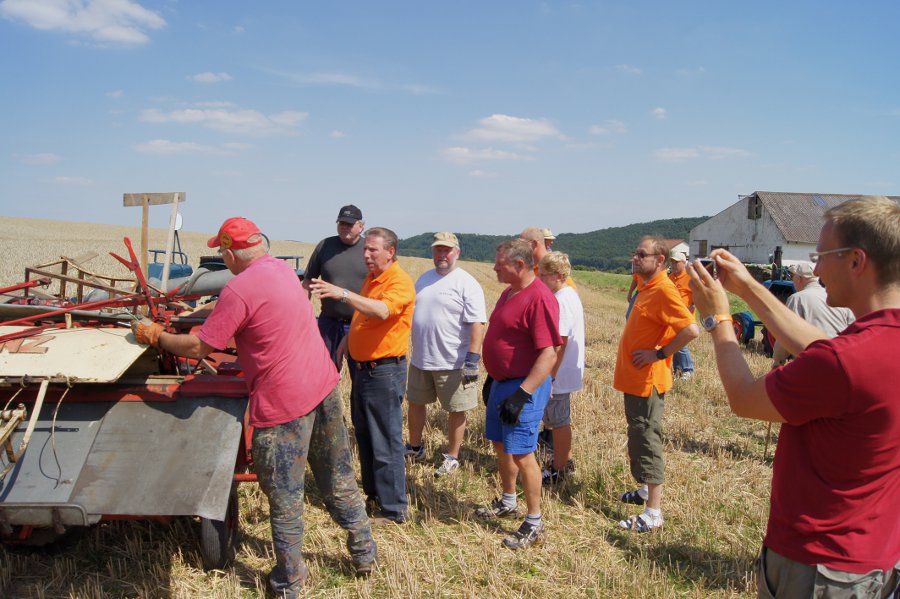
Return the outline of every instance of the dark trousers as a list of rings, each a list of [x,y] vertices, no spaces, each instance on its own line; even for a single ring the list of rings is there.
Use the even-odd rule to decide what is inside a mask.
[[[341,342],[347,335],[349,331],[350,322],[338,320],[324,314],[320,314],[317,320],[318,327],[321,336],[328,350],[332,360],[340,372],[341,366],[337,361],[336,353]],[[352,380],[355,375],[355,364],[347,354],[348,368]]]
[[[347,546],[356,564],[374,561],[377,552],[363,502],[354,478],[347,430],[343,422],[339,392],[336,386],[327,397],[310,413],[283,424],[253,430],[253,459],[260,486],[269,500],[271,525],[276,564],[269,576],[269,584],[275,591],[290,597],[297,594],[308,573],[302,554],[305,470],[308,462],[333,520],[348,531]]]
[[[407,506],[404,446],[402,434],[402,402],[406,387],[407,365],[405,360],[395,364],[382,364],[370,369],[358,370],[353,381],[351,397],[351,416],[358,446],[363,490],[370,500],[376,497],[382,509],[382,515],[393,520],[405,520],[407,516]]]

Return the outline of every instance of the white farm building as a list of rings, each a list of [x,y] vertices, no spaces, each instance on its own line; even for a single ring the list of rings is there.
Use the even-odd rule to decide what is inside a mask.
[[[757,191],[747,196],[739,196],[739,201],[692,229],[689,240],[690,256],[706,256],[713,249],[726,248],[744,263],[771,263],[779,247],[783,264],[809,260],[809,253],[815,250],[825,210],[861,195],[774,192]],[[896,201],[900,201],[899,196],[887,196]]]

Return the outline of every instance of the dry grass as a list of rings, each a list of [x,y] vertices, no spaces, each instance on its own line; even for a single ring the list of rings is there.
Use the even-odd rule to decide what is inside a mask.
[[[575,479],[558,491],[545,493],[544,512],[549,536],[544,544],[518,554],[501,548],[502,532],[512,530],[519,522],[484,524],[471,518],[473,508],[490,500],[500,489],[495,458],[483,437],[483,407],[471,415],[461,469],[453,477],[435,481],[431,472],[439,462],[446,417],[437,410],[430,411],[425,440],[428,463],[409,468],[408,479],[413,519],[407,526],[375,529],[382,563],[371,579],[355,580],[343,545],[344,533],[329,520],[313,483],[309,483],[305,548],[311,571],[309,597],[640,597],[750,597],[755,593],[750,571],[764,531],[769,496],[770,463],[763,459],[766,425],[732,417],[715,373],[710,341],[705,335],[692,348],[698,373],[693,380],[678,383],[667,396],[666,451],[668,480],[664,498],[665,528],[645,537],[617,530],[614,522],[640,509],[618,503],[617,496],[635,485],[628,474],[624,417],[619,393],[610,388],[616,348],[623,321],[628,278],[623,276],[592,285],[580,278],[588,338],[585,387],[573,400],[574,452],[578,468]],[[243,538],[235,566],[226,572],[202,572],[194,536],[197,524],[184,520],[167,525],[145,522],[115,522],[93,527],[53,554],[0,552],[0,597],[263,597],[264,578],[273,562],[265,500],[256,485],[241,485],[241,524]],[[488,264],[464,264],[484,285],[490,305],[501,291]],[[400,260],[414,278],[431,265],[422,259]],[[755,353],[749,357],[755,371],[762,373],[767,361]],[[107,241],[96,226],[89,229],[95,233],[89,245]],[[69,249],[49,233],[44,239],[55,239],[54,255]],[[5,251],[7,225],[0,220]]]

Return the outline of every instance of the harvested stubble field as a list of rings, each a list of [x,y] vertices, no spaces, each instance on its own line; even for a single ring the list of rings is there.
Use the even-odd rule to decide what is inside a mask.
[[[515,554],[499,544],[504,532],[514,530],[519,521],[485,524],[471,517],[474,508],[491,500],[500,489],[496,461],[483,436],[483,407],[471,414],[460,470],[452,477],[436,481],[431,474],[440,461],[446,417],[436,409],[430,410],[425,440],[427,461],[407,469],[412,521],[401,527],[375,528],[381,565],[369,579],[354,579],[344,546],[344,532],[330,521],[313,482],[308,484],[305,549],[311,571],[308,597],[526,597],[533,598],[584,597],[750,597],[756,593],[751,571],[767,518],[771,458],[763,458],[767,425],[738,419],[730,413],[715,371],[710,342],[705,335],[692,345],[697,371],[694,380],[679,381],[667,396],[666,435],[667,481],[663,505],[666,524],[661,531],[641,536],[617,529],[614,522],[641,509],[618,503],[619,494],[634,487],[627,465],[625,426],[620,394],[611,388],[616,349],[623,321],[629,277],[575,272],[585,308],[587,340],[585,388],[573,398],[574,455],[578,473],[560,489],[545,492],[543,508],[548,534],[544,544]],[[0,550],[0,597],[263,597],[265,575],[273,564],[265,498],[255,485],[244,484],[240,493],[241,544],[234,566],[226,571],[203,572],[195,540],[198,524],[187,520],[167,525],[143,522],[116,522],[93,527],[47,554]],[[88,250],[120,252],[124,228],[0,218],[0,248],[4,256],[2,282],[18,280],[24,266]],[[490,309],[501,291],[489,264],[463,263],[484,285]],[[401,264],[414,278],[432,265],[424,259],[401,258]],[[274,243],[275,253],[309,253],[311,245]],[[206,235],[182,236],[195,262]],[[759,352],[748,352],[753,369],[762,374],[768,364]]]

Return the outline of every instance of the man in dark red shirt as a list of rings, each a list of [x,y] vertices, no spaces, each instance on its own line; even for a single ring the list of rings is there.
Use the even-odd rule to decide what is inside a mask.
[[[773,468],[770,516],[758,567],[758,597],[889,597],[900,581],[900,413],[900,390],[895,379],[900,332],[900,205],[885,197],[867,197],[846,202],[826,210],[816,252],[809,254],[826,289],[829,306],[850,308],[858,320],[833,339],[784,306],[756,280],[735,257],[723,249],[711,252],[719,273],[717,281],[696,261],[689,269],[695,304],[713,339],[719,372],[732,409],[739,416],[782,423]],[[796,360],[756,379],[743,358],[731,325],[725,326],[729,305],[723,287],[744,299]]]
[[[503,544],[510,549],[524,549],[542,538],[544,530],[540,508],[542,473],[535,454],[540,423],[551,392],[551,372],[556,360],[556,350],[563,343],[559,331],[559,304],[549,288],[538,280],[534,273],[530,242],[519,239],[502,242],[497,249],[494,269],[500,282],[509,284],[496,303],[484,341],[483,357],[486,370],[493,380],[487,403],[485,436],[491,441],[498,456],[503,495],[486,507],[479,508],[475,514],[482,518],[513,517],[517,515],[516,480],[520,473],[528,512],[525,520],[517,531],[504,539]]]

